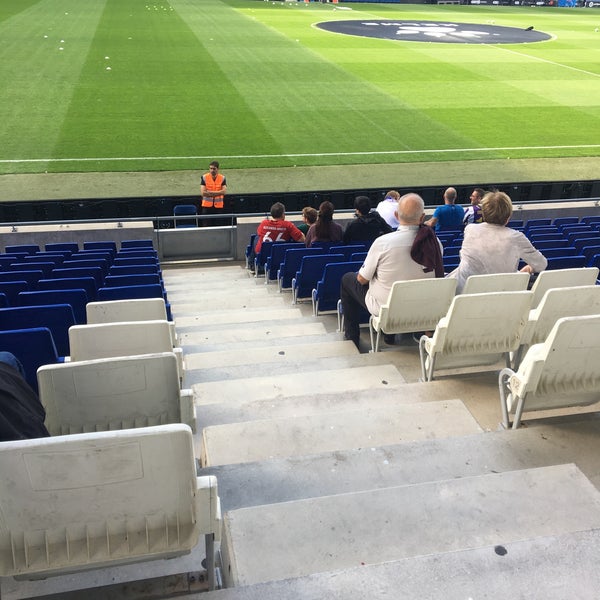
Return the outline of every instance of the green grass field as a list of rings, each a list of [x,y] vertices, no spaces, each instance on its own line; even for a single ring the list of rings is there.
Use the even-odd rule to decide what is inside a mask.
[[[334,4],[267,2],[251,0],[0,0],[0,173],[191,170],[216,157],[232,168],[452,161],[504,158],[600,157],[600,31],[600,10],[514,7],[348,4],[349,10],[334,10]],[[331,34],[313,27],[320,20],[365,19],[418,19],[526,27],[531,25],[554,36],[546,43],[502,45],[456,45],[391,41]]]

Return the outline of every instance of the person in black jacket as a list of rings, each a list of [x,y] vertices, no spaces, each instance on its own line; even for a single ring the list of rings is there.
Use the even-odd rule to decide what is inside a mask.
[[[25,380],[22,374],[22,366],[15,356],[7,352],[0,352],[0,441],[9,441],[45,437],[50,436],[44,424],[45,416],[45,411],[36,393]]]
[[[348,244],[355,242],[369,242],[384,234],[392,232],[390,225],[381,217],[377,211],[371,209],[371,203],[369,198],[365,196],[357,196],[354,203],[355,213],[355,219],[350,223],[346,227],[343,238],[344,243]]]

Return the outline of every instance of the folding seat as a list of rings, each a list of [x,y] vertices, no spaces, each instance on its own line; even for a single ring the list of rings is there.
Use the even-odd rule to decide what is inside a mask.
[[[68,304],[53,304],[51,305],[19,306],[0,309],[0,330],[26,329],[44,327],[50,330],[59,356],[66,356],[70,354],[68,332],[70,327],[76,323],[72,307]]]
[[[88,241],[83,243],[83,250],[108,250],[116,254],[117,248],[116,242],[112,241]]]
[[[448,245],[452,245],[452,241],[456,238],[456,233],[452,232],[445,232],[443,231],[436,234],[436,235],[439,240],[444,246]]]
[[[69,260],[73,261],[80,260],[106,260],[111,265],[116,255],[112,251],[108,250],[82,250],[78,252],[73,254],[72,254]]]
[[[180,379],[182,379],[184,366],[182,349],[173,347],[170,323],[166,320],[153,320],[151,321],[135,321],[72,326],[68,332],[70,347],[70,357],[72,361],[90,360],[113,357],[164,352],[174,352],[177,358]]]
[[[567,240],[562,233],[549,233],[551,234],[543,233],[534,233],[527,236],[533,245],[539,242],[556,241],[558,246],[560,243],[567,244]]]
[[[378,316],[371,315],[369,322],[369,329],[372,352],[378,352],[381,334],[393,334],[410,333],[434,330],[439,322],[447,313],[456,292],[456,278],[432,278],[415,280],[398,281],[393,284],[386,302],[381,308]]]
[[[44,278],[50,276],[52,271],[57,265],[53,262],[15,262],[10,265],[9,270],[10,272],[19,271],[41,271]]]
[[[543,253],[545,250],[550,249],[563,248],[567,249],[571,248],[571,249],[575,250],[574,246],[573,246],[566,240],[556,240],[542,241],[536,240],[532,242],[533,246],[539,251]]]
[[[517,367],[528,348],[532,345],[544,342],[552,328],[559,318],[570,316],[580,316],[600,314],[600,286],[593,285],[559,288],[553,288],[546,291],[538,306],[529,312],[528,320],[522,337],[520,346],[513,358],[513,367]]]
[[[172,320],[170,305],[166,298],[166,294],[161,284],[150,284],[148,285],[116,286],[114,287],[102,287],[98,289],[97,301],[125,300],[129,299],[150,298],[162,298],[165,302],[168,320]]]
[[[326,241],[314,241],[311,246],[311,248],[317,248],[327,253],[330,251],[333,246],[336,246],[340,244],[340,242]]]
[[[507,225],[509,227],[514,229],[523,228],[524,226],[524,221],[522,220],[518,220],[514,219],[516,220],[510,220]]]
[[[79,249],[78,242],[68,242],[66,243],[49,243],[44,246],[46,251],[69,251],[72,253],[76,253]]]
[[[9,269],[11,264],[17,261],[16,257],[12,256],[13,255],[8,256],[0,255],[0,271],[10,270]]]
[[[527,237],[531,238],[533,236],[548,234],[556,234],[561,233],[559,229],[555,226],[549,225],[551,226],[544,226],[532,227],[528,229],[527,233]]]
[[[271,246],[271,250],[266,260],[265,265],[265,283],[268,284],[269,282],[277,279],[277,272],[285,256],[286,249],[303,248],[303,244],[296,242],[276,242]]]
[[[600,243],[596,245],[585,246],[581,248],[581,254],[583,254],[588,262],[592,259],[595,254],[600,254]],[[586,266],[590,266],[587,263]]]
[[[571,269],[585,267],[586,265],[586,256],[579,254],[570,256],[547,257],[548,263],[546,269],[549,270]]]
[[[295,276],[292,280],[292,301],[295,305],[299,300],[311,298],[312,292],[321,278],[326,264],[343,262],[345,258],[343,254],[322,254],[320,255],[303,257],[298,270]]]
[[[344,328],[344,320],[343,307],[340,299],[337,304],[337,313],[338,331],[342,332]],[[361,313],[359,317],[359,327],[365,327],[369,326],[369,322],[371,316],[368,310],[364,309]]]
[[[560,227],[564,225],[577,224],[579,221],[579,217],[558,217],[558,218],[553,219],[552,224],[557,227]]]
[[[10,270],[12,271],[6,271],[0,272],[0,282],[23,281],[27,282],[29,289],[34,289],[37,284],[37,281],[43,277],[43,272],[40,270],[22,270],[16,271]]]
[[[18,294],[16,306],[42,306],[56,304],[67,304],[71,306],[76,324],[86,324],[86,305],[88,301],[88,297],[85,289],[80,288],[78,289],[53,289],[47,290],[25,291]]]
[[[254,255],[254,259],[251,268],[253,269],[254,277],[256,278],[264,274],[264,271],[267,260],[270,255],[274,242],[263,242],[260,249],[259,253]]]
[[[93,267],[69,268],[54,268],[51,274],[53,278],[70,278],[93,277],[98,288],[102,286],[104,278],[104,274],[102,268],[97,266]]]
[[[29,290],[29,284],[25,281],[0,281],[0,293],[5,294],[9,306],[13,306],[16,305],[18,293]]]
[[[51,263],[58,264],[62,263],[65,259],[65,254],[59,254],[42,252],[31,255],[24,256],[20,262],[27,263]]]
[[[454,257],[459,256],[462,246],[460,245],[455,245],[457,246],[452,245],[444,248],[443,255],[445,257]]]
[[[568,246],[569,247],[557,248],[558,247],[550,248],[545,248],[543,249],[537,248],[547,259],[552,258],[558,257],[573,256],[580,254],[574,247]]]
[[[79,289],[85,291],[89,302],[96,299],[98,287],[94,278],[92,277],[81,277],[79,278],[64,278],[42,279],[38,281],[37,288],[39,291],[46,290],[70,290]]]
[[[144,274],[122,275],[108,275],[104,281],[104,287],[124,286],[133,285],[141,285],[158,284],[162,286],[162,281],[158,273],[152,274]]]
[[[585,216],[581,217],[580,222],[584,224],[589,224],[600,223],[600,215],[595,215],[591,216]]]
[[[110,262],[106,259],[83,259],[75,258],[71,257],[63,262],[59,268],[72,269],[84,268],[93,267],[98,267],[102,270],[103,276],[107,276],[110,266]]]
[[[132,275],[139,274],[157,274],[161,277],[161,271],[159,265],[133,265],[131,266],[112,266],[109,270],[109,275],[114,276]]]
[[[359,261],[364,262],[367,256],[368,252],[356,252],[358,253],[353,253],[350,257],[350,261]]]
[[[251,256],[257,233],[256,235],[255,233],[250,235],[250,240],[248,244],[245,249],[246,267],[248,269],[250,269],[252,265],[251,262]]]
[[[192,433],[188,425],[172,424],[154,427],[90,433],[6,442],[0,445],[0,471],[7,485],[0,486],[0,511],[5,534],[0,537],[0,576],[38,579],[90,569],[104,568],[161,558],[169,558],[188,553],[196,546],[200,535],[204,535],[209,588],[215,589],[215,539],[220,540],[221,512],[215,476],[197,477]]]
[[[35,327],[31,328],[0,330],[0,348],[15,355],[23,366],[27,383],[38,393],[37,371],[41,365],[63,362],[65,356],[59,356],[50,328],[45,327]]]
[[[122,240],[120,246],[121,250],[125,249],[134,248],[154,248],[153,240],[149,239],[141,239],[139,240]]]
[[[531,306],[533,294],[529,291],[459,295],[455,296],[446,316],[440,320],[432,337],[424,335],[420,338],[419,347],[423,381],[432,381],[435,369],[444,369],[485,365],[493,365],[504,358],[506,366],[510,366],[510,354],[518,349]]]
[[[514,415],[512,428],[517,429],[521,423],[523,412],[541,411],[578,406],[586,406],[600,402],[600,319],[600,315],[560,318],[554,325],[545,341],[530,347],[516,372],[508,368],[502,370],[499,375],[500,401],[504,427],[511,427],[510,416]]]
[[[291,289],[292,280],[298,270],[303,257],[310,255],[328,254],[320,248],[309,248],[304,247],[300,248],[294,248],[286,250],[283,262],[281,263],[277,274],[278,286],[280,292],[286,289]]]
[[[39,245],[33,244],[23,244],[21,245],[11,245],[5,246],[5,250],[4,250],[6,254],[10,254],[14,252],[17,253],[33,254],[41,250]]]
[[[196,430],[195,410],[192,389],[180,390],[177,358],[173,352],[159,353],[99,359],[42,366],[37,371],[40,400],[46,410],[45,424],[51,435],[62,435],[88,432],[145,427],[170,423],[184,423]]]
[[[551,225],[552,221],[550,218],[540,218],[536,219],[528,219],[525,224],[525,232],[527,233],[532,227],[547,226]]]
[[[600,233],[594,236],[578,237],[572,241],[572,245],[579,251],[586,246],[596,245],[600,244]]]
[[[527,290],[530,279],[529,274],[521,272],[515,272],[513,273],[505,273],[478,275],[473,275],[468,277],[462,292],[464,294],[473,294],[499,292],[518,291]]]
[[[559,230],[566,235],[570,233],[583,232],[587,231],[594,232],[594,227],[590,224],[583,224],[580,223],[576,224],[570,224],[559,226]]]
[[[173,215],[178,218],[175,219],[175,228],[183,228],[198,227],[197,210],[195,205],[191,204],[183,204],[174,206],[173,211]],[[180,219],[184,216],[193,216],[193,219]]]
[[[128,258],[149,257],[154,258],[158,261],[158,255],[157,251],[151,248],[141,249],[122,250],[118,252],[115,256],[115,258]]]
[[[570,287],[588,285],[594,285],[598,277],[599,272],[597,268],[577,268],[575,269],[549,270],[542,271],[537,277],[531,289],[533,295],[532,308],[536,308],[547,290],[553,288]]]
[[[93,302],[88,302],[86,308],[88,324],[95,324],[134,321],[164,320],[168,320],[165,302],[162,298],[144,298],[140,299],[135,299]],[[169,320],[171,332],[172,344],[175,347],[177,343],[174,321]]]
[[[113,262],[113,266],[150,265],[158,265],[159,261],[153,257],[135,257],[131,258],[115,258]]]
[[[345,262],[332,263],[326,264],[321,278],[317,283],[316,287],[312,291],[312,297],[313,315],[316,316],[325,312],[335,311],[340,297],[340,289],[342,276],[348,272],[357,272],[362,265],[362,261],[343,261]]]
[[[330,248],[330,254],[342,254],[345,261],[349,261],[352,254],[359,252],[368,252],[368,244],[364,243],[352,243],[354,244],[342,245],[335,245]]]

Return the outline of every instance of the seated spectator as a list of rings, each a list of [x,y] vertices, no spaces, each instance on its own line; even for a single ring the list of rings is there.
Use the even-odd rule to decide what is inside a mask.
[[[376,210],[380,215],[388,224],[393,230],[397,229],[399,224],[396,217],[397,205],[401,195],[395,190],[390,190],[382,201],[377,205]]]
[[[465,226],[472,223],[482,223],[481,207],[480,207],[485,191],[481,188],[474,188],[470,196],[471,205],[465,209],[463,224]]]
[[[325,201],[320,204],[317,219],[315,223],[311,225],[306,236],[306,246],[310,248],[315,241],[323,242],[333,242],[342,241],[343,235],[343,230],[341,226],[333,221],[334,206],[330,201]]]
[[[474,275],[516,272],[520,261],[527,263],[520,271],[531,274],[544,270],[547,265],[547,260],[531,243],[523,233],[505,226],[512,217],[513,206],[510,198],[505,192],[486,192],[481,204],[483,223],[469,225],[465,228],[463,241],[460,253],[460,262],[457,268],[447,276],[457,278],[457,293],[461,293],[468,277]]]
[[[0,352],[0,441],[8,441],[44,437],[48,438],[49,434],[44,424],[45,416],[45,411],[37,395],[25,380],[23,367],[15,356],[8,352]]]
[[[436,232],[444,230],[455,230],[463,228],[464,211],[462,207],[455,204],[457,193],[455,188],[449,187],[444,193],[444,205],[437,207],[432,218],[428,220],[425,224],[431,227],[435,227]]]
[[[279,202],[275,202],[271,208],[271,218],[264,219],[259,225],[257,229],[257,235],[255,239],[254,249],[250,256],[251,271],[254,267],[254,259],[256,255],[260,253],[263,242],[283,242],[292,240],[299,242],[305,242],[305,235],[292,222],[285,220],[285,206]]]
[[[347,244],[355,242],[371,241],[380,236],[387,233],[391,233],[392,229],[377,211],[371,210],[371,206],[370,199],[365,196],[357,196],[354,203],[355,213],[355,219],[347,225],[343,237],[343,241]]]
[[[297,226],[302,233],[306,235],[310,226],[316,222],[318,214],[318,211],[312,207],[308,206],[303,208],[302,215],[303,223]]]
[[[353,341],[359,348],[359,323],[361,312],[366,308],[372,315],[378,315],[382,304],[386,303],[393,283],[397,281],[430,278],[443,275],[442,256],[442,246],[430,227],[420,227],[424,220],[424,203],[421,197],[413,192],[401,197],[398,203],[397,216],[400,224],[397,231],[379,237],[374,240],[363,265],[357,273],[346,273],[342,278],[340,295],[344,317],[344,330],[345,338]],[[393,336],[383,336],[386,343],[393,343]],[[418,263],[413,256],[418,258]]]

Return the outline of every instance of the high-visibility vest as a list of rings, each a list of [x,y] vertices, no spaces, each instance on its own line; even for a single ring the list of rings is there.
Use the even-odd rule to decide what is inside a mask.
[[[214,180],[212,174],[206,172],[203,177],[205,188],[209,191],[220,191],[222,188],[223,182],[225,178],[222,174],[218,174]],[[201,207],[212,207],[220,209],[224,207],[224,198],[223,194],[218,196],[210,197],[203,197]]]

